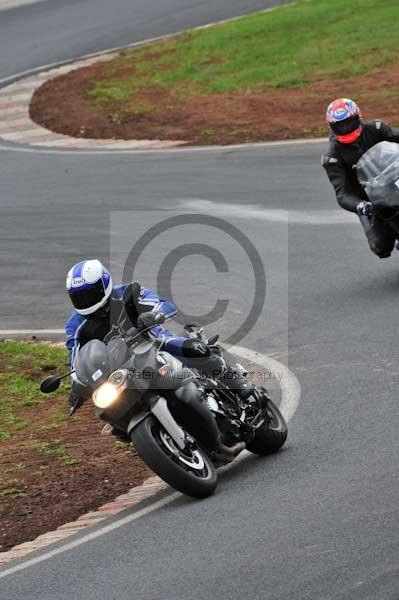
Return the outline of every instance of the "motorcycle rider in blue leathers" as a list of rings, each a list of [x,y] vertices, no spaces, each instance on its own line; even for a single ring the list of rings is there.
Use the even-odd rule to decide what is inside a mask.
[[[92,339],[104,339],[119,316],[124,305],[122,301],[128,291],[135,300],[130,306],[128,316],[133,327],[144,329],[154,324],[150,331],[150,335],[163,340],[165,350],[178,358],[188,366],[200,362],[202,371],[212,377],[219,377],[230,387],[236,390],[241,397],[246,398],[252,393],[253,386],[228,366],[221,357],[211,352],[208,346],[199,340],[176,336],[172,331],[156,324],[156,316],[161,312],[168,320],[176,315],[176,308],[172,302],[159,296],[152,290],[142,287],[138,283],[113,285],[110,273],[99,260],[86,260],[78,263],[71,268],[67,276],[66,287],[74,309],[66,324],[66,345],[68,350],[70,365],[72,369],[79,350],[83,345]],[[214,447],[214,455],[224,462],[232,460],[243,448],[246,444],[240,443],[232,447],[225,446],[221,440],[221,436],[213,416],[206,405],[198,399],[190,399],[190,408],[198,419],[203,423],[204,430],[209,431],[210,447]],[[71,406],[83,404],[85,398],[85,390],[73,375],[73,384],[69,399]],[[118,437],[121,432],[112,432]]]

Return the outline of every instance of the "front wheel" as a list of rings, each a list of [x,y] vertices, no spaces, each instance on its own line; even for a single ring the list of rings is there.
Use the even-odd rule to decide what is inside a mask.
[[[250,452],[261,455],[267,455],[278,451],[283,445],[287,438],[287,425],[285,420],[277,406],[269,399],[266,409],[268,418],[268,423],[265,423],[258,428],[252,441],[247,444],[247,448]]]
[[[131,439],[140,457],[158,476],[178,491],[195,498],[204,498],[211,495],[215,491],[217,484],[217,476],[215,468],[208,456],[201,448],[194,444],[190,445],[183,451],[177,446],[172,438],[157,420],[149,414],[131,433]]]

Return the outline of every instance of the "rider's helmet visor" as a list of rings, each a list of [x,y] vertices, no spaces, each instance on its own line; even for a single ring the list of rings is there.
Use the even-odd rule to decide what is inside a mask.
[[[342,121],[338,121],[334,123],[330,123],[330,126],[333,133],[338,136],[344,136],[352,133],[358,129],[362,125],[361,119],[359,115],[354,115]]]
[[[102,280],[100,280],[86,289],[75,291],[69,291],[69,295],[72,303],[75,308],[81,310],[88,309],[102,301],[104,299],[105,293],[104,286]]]

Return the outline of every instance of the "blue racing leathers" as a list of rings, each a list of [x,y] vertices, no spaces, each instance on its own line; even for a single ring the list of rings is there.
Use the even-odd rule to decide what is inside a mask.
[[[66,344],[69,355],[69,362],[72,369],[79,348],[92,339],[98,339],[103,340],[112,327],[113,321],[112,316],[119,315],[122,304],[122,295],[128,284],[114,286],[110,299],[107,312],[103,310],[88,316],[83,316],[73,310],[66,324]],[[151,311],[162,312],[168,320],[176,315],[176,307],[172,302],[164,298],[159,297],[153,290],[140,287],[137,303],[137,316],[141,313]],[[151,336],[165,340],[165,350],[176,356],[182,357],[184,345],[188,338],[175,336],[173,332],[161,326],[156,326],[151,331]],[[132,322],[133,327],[137,324],[133,315]]]
[[[159,296],[152,290],[141,287],[137,283],[114,286],[107,305],[89,316],[82,316],[74,310],[66,324],[66,344],[69,354],[69,362],[72,369],[79,349],[92,339],[98,339],[102,341],[109,332],[113,324],[117,321],[122,309],[126,308],[126,315],[130,321],[132,326],[137,327],[137,319],[140,314],[151,311],[163,313],[168,320],[176,315],[176,307],[172,302]],[[156,326],[150,330],[150,335],[164,341],[164,350],[177,357],[185,364],[213,378],[221,377],[227,386],[238,391],[243,398],[247,397],[252,391],[253,386],[246,381],[238,372],[228,366],[220,354],[213,351],[207,344],[200,340],[177,336],[171,331],[161,326]],[[135,301],[129,304],[129,315],[127,309],[122,300],[124,292],[129,285]],[[74,384],[69,402],[73,405],[82,390],[77,388],[79,382],[73,374]]]

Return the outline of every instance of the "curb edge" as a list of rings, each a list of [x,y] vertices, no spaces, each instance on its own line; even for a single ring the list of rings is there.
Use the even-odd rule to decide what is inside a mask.
[[[9,550],[0,554],[0,567],[5,564],[15,559],[23,557],[32,552],[43,548],[55,542],[60,541],[76,533],[93,526],[103,521],[109,517],[114,516],[120,512],[138,505],[142,500],[147,499],[155,495],[162,490],[166,489],[170,487],[157,476],[152,476],[144,481],[141,485],[133,487],[126,493],[119,496],[114,500],[99,507],[94,511],[83,514],[74,521],[66,523],[53,530],[40,535],[33,540],[16,545]]]

